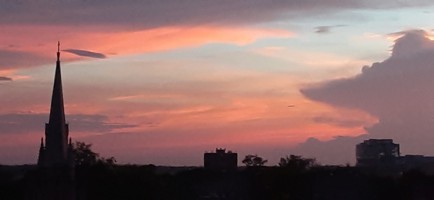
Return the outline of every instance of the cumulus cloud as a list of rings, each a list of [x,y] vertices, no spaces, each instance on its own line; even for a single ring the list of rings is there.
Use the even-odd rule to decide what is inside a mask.
[[[361,119],[362,120],[352,119],[345,118],[347,119],[345,119],[332,116],[322,115],[320,116],[313,117],[312,121],[316,123],[320,123],[331,124],[342,127],[358,127],[366,123]]]
[[[44,125],[48,120],[48,113],[41,114],[25,113],[27,114],[15,113],[8,114],[0,114],[0,133],[3,134],[28,133],[40,132],[43,133],[44,129]],[[135,127],[135,125],[128,124],[116,123],[107,122],[108,118],[102,115],[92,115],[76,114],[72,114],[67,116],[68,123],[71,124],[71,131],[78,132],[85,132],[90,131],[95,132],[106,133],[116,129]]]
[[[297,154],[302,155],[309,157],[316,158],[320,163],[327,164],[343,165],[348,163],[353,165],[355,162],[355,145],[368,138],[366,134],[355,137],[345,136],[339,136],[329,141],[321,141],[315,138],[309,138],[303,143],[292,149],[293,154]]]
[[[364,111],[378,118],[378,123],[366,129],[369,138],[392,138],[401,144],[401,150],[405,153],[434,155],[434,148],[432,144],[434,136],[434,42],[428,38],[429,34],[422,30],[411,30],[398,33],[404,35],[396,40],[390,57],[384,61],[363,67],[361,73],[353,77],[324,82],[301,89],[301,93],[310,99],[326,103],[334,106],[350,108]],[[340,145],[337,140],[331,142]]]
[[[106,55],[101,53],[89,51],[88,50],[72,49],[64,49],[66,50],[62,50],[62,51],[71,53],[79,56],[86,57],[97,58],[101,59],[106,58]]]

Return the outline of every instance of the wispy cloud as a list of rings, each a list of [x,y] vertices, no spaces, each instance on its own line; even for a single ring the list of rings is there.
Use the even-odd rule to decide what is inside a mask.
[[[328,26],[319,26],[315,27],[315,33],[321,34],[325,34],[330,33],[331,29],[334,28],[340,27],[344,27],[347,25],[332,25]]]
[[[64,42],[64,47],[75,46],[70,52],[83,57],[103,58],[108,54],[124,55],[130,53],[139,53],[199,45],[212,42],[231,42],[237,44],[243,44],[261,37],[249,30],[239,33],[235,33],[252,25],[277,20],[293,18],[310,17],[326,13],[335,13],[341,10],[365,8],[385,9],[390,8],[428,5],[434,3],[424,0],[417,0],[407,4],[399,4],[391,0],[384,1],[328,0],[319,2],[315,1],[281,0],[274,1],[262,0],[245,1],[241,0],[224,0],[220,1],[206,0],[194,0],[185,2],[177,0],[158,1],[150,0],[138,1],[134,0],[116,1],[112,0],[78,1],[63,1],[45,0],[23,1],[1,1],[2,6],[0,10],[0,24],[3,28],[0,34],[0,44],[14,44],[3,48],[9,52],[0,50],[0,68],[13,68],[46,64],[52,60],[52,48],[46,45],[53,43],[53,38],[58,38]],[[333,26],[322,26],[317,29],[317,33],[328,33]],[[63,61],[73,60],[78,58],[63,57]],[[36,39],[33,35],[39,35]]]
[[[62,50],[62,51],[71,53],[79,56],[86,57],[97,58],[101,59],[106,58],[106,55],[101,53],[89,51],[88,50],[74,49],[66,49]]]
[[[12,81],[12,78],[8,77],[6,77],[0,76],[0,81]]]
[[[11,26],[4,32],[0,32],[0,43],[12,42],[22,44],[12,51],[8,49],[3,51],[0,48],[0,68],[13,68],[33,66],[55,62],[55,57],[56,43],[52,41],[52,38],[65,38],[62,42],[62,47],[66,48],[76,55],[87,56],[102,57],[107,55],[98,52],[107,52],[107,54],[120,56],[124,55],[142,53],[162,51],[191,47],[195,47],[210,43],[225,43],[237,45],[243,45],[248,44],[262,38],[274,37],[281,38],[291,37],[293,33],[287,30],[273,29],[268,28],[228,27],[202,26],[194,27],[164,27],[147,30],[134,31],[106,32],[84,29],[77,30],[75,27],[54,27],[40,26],[42,27],[29,26],[21,27]],[[82,58],[72,55],[62,54],[62,61],[72,61]],[[37,38],[32,37],[33,33],[41,36]],[[92,52],[84,49],[94,49]],[[74,49],[67,48],[74,45]]]

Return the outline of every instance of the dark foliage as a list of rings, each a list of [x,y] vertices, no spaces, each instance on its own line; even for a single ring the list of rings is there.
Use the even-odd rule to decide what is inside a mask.
[[[73,144],[73,149],[74,159],[75,165],[79,167],[84,166],[90,166],[98,164],[103,165],[113,165],[116,163],[116,159],[114,157],[106,158],[102,157],[97,153],[93,152],[91,148],[93,144],[87,144],[83,142],[77,141]]]
[[[315,166],[317,165],[315,159],[308,158],[304,158],[301,156],[294,155],[290,155],[280,159],[279,166],[295,170],[301,170],[301,171],[310,169],[310,168]]]
[[[253,167],[262,166],[269,161],[265,160],[261,157],[257,155],[253,155],[249,154],[250,155],[246,155],[242,162],[244,164],[248,167]]]
[[[164,200],[197,200],[208,199],[253,200],[307,200],[312,199],[317,200],[379,200],[388,199],[401,200],[424,199],[434,199],[434,177],[418,171],[409,171],[391,176],[376,171],[352,167],[319,166],[297,170],[286,167],[252,167],[242,168],[235,171],[224,171],[206,170],[202,168],[179,168],[175,170],[167,170],[167,168],[150,165],[115,165],[109,166],[96,164],[77,168],[75,175],[75,183],[77,187],[77,200],[103,199],[108,200],[129,199]],[[32,178],[44,175],[34,166],[16,166],[10,167],[0,166],[0,199],[26,199],[23,195],[28,192],[26,188],[38,187],[32,184]]]

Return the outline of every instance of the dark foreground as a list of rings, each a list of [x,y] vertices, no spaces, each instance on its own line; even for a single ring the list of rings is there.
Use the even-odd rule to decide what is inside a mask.
[[[386,175],[369,170],[350,167],[315,167],[307,170],[294,169],[282,167],[252,167],[240,169],[233,171],[211,171],[200,168],[169,168],[157,167],[150,165],[146,166],[124,165],[102,166],[82,167],[76,169],[74,184],[77,199],[82,200],[86,199],[91,200],[108,199],[119,200],[138,199],[173,200],[180,199],[193,200],[197,199],[266,200],[307,200],[311,199],[338,200],[355,200],[362,199],[366,200],[385,199],[403,200],[424,199],[434,199],[434,176],[426,175],[417,171],[408,171],[400,174]],[[7,200],[32,199],[31,192],[38,192],[36,188],[41,187],[44,183],[34,181],[36,177],[40,177],[40,170],[33,166],[0,166],[0,199]]]

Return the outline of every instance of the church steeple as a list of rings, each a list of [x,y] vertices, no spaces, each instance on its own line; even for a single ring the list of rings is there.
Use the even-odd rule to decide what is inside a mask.
[[[49,120],[45,125],[45,145],[44,142],[44,138],[41,138],[41,142],[38,160],[38,165],[42,176],[37,176],[36,181],[29,181],[36,185],[30,185],[31,196],[27,199],[48,200],[76,200],[75,178],[74,157],[72,141],[68,142],[69,127],[65,120],[62,84],[61,76],[60,57],[60,42],[57,43],[57,55],[54,82],[52,93],[51,105],[50,109]]]
[[[50,110],[49,121],[46,125],[45,130],[45,160],[47,165],[60,165],[68,163],[68,140],[69,128],[67,122],[66,124],[64,109],[63,93],[62,84],[61,74],[60,59],[60,42],[58,42],[57,55],[54,83],[52,93],[51,105]]]
[[[58,45],[57,54],[57,62],[60,62],[60,41],[58,41]]]
[[[64,125],[65,123],[64,107],[63,98],[63,93],[61,76],[60,59],[60,42],[58,42],[57,60],[56,63],[55,76],[52,95],[50,114],[49,122],[50,124],[55,123],[59,124],[60,125]]]

